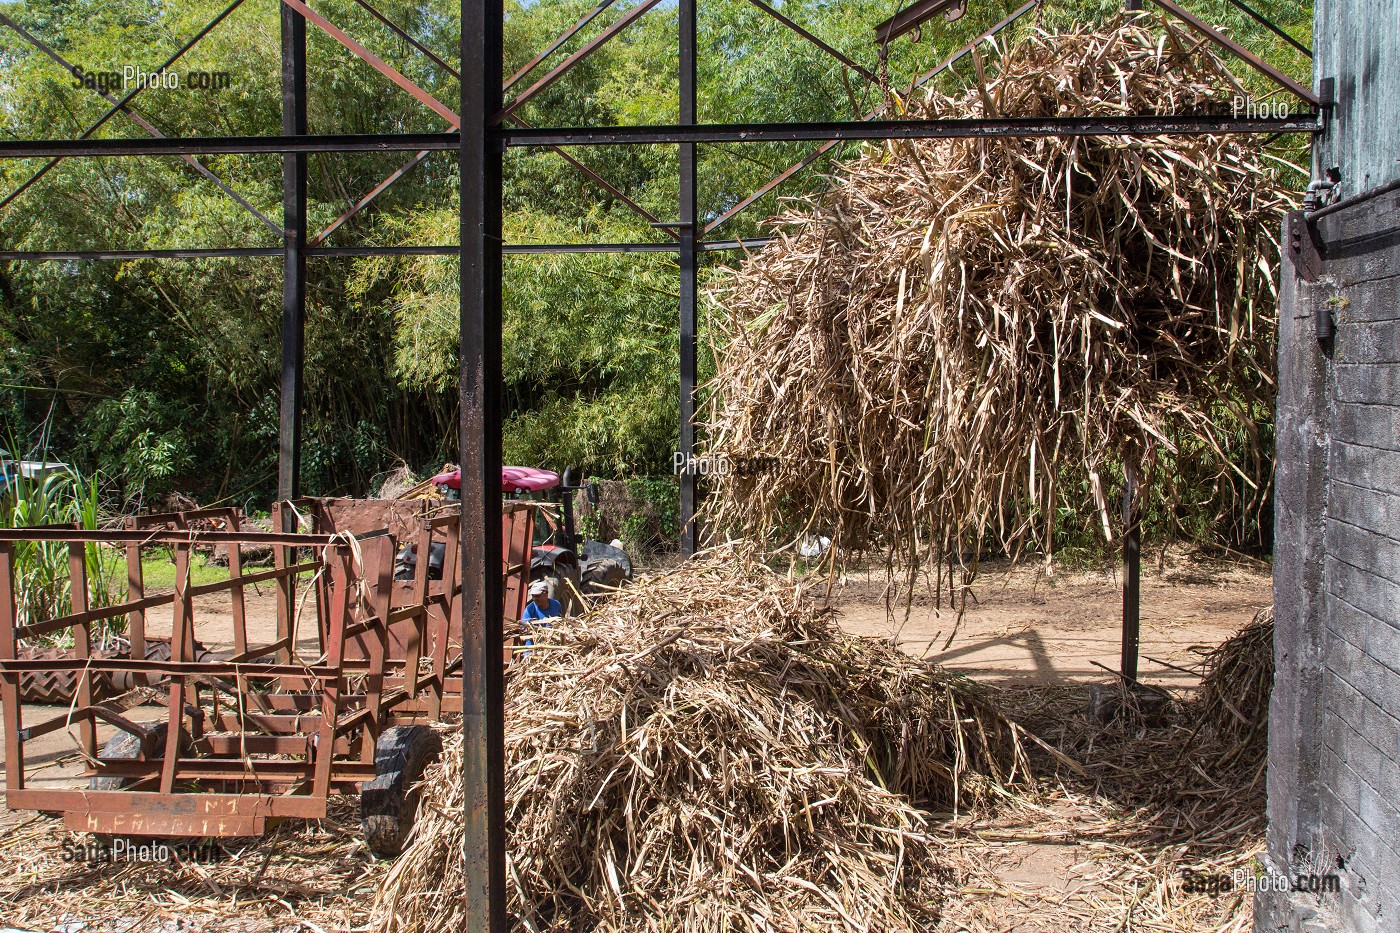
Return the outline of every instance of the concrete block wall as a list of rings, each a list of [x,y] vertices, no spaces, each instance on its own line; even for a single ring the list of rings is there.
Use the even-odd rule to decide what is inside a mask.
[[[1257,931],[1400,931],[1400,192],[1375,199],[1323,220],[1319,228],[1327,247],[1323,276],[1315,283],[1302,282],[1285,258],[1280,320],[1275,566],[1276,672],[1270,722],[1268,868],[1276,874],[1334,873],[1341,884],[1337,892],[1268,892],[1256,899]],[[1327,343],[1317,338],[1318,315],[1332,316],[1336,335]]]

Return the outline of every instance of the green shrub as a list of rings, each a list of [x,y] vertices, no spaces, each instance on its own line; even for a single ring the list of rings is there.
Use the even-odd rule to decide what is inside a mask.
[[[83,478],[71,472],[59,472],[34,481],[17,475],[0,496],[0,527],[21,528],[60,524],[74,525],[87,530],[98,529],[102,514],[98,477]],[[72,611],[69,545],[57,542],[18,542],[15,547],[14,565],[17,624],[24,625],[65,615]],[[84,546],[90,608],[113,605],[121,596],[120,560],[117,554],[92,543]],[[102,638],[124,628],[124,622],[112,621],[93,634]],[[71,633],[65,630],[44,641],[57,644],[71,644]]]

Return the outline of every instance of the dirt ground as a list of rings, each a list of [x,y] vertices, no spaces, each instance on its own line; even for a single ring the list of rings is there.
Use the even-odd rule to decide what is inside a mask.
[[[942,824],[945,846],[959,870],[959,884],[950,891],[941,930],[1059,932],[1135,929],[1208,931],[1248,929],[1248,899],[1240,894],[1214,900],[1184,896],[1175,880],[1184,866],[1248,864],[1260,832],[1259,783],[1243,792],[1251,802],[1230,810],[1230,832],[1220,838],[1181,826],[1198,818],[1174,812],[1143,816],[1139,801],[1114,789],[1124,769],[1153,773],[1155,758],[1111,743],[1075,749],[1062,724],[1081,721],[1087,684],[1111,680],[1104,668],[1117,668],[1120,650],[1121,581],[1111,569],[1045,572],[984,567],[961,620],[924,585],[914,595],[906,618],[903,603],[887,608],[883,574],[853,574],[834,582],[831,599],[842,628],[865,637],[894,639],[905,651],[939,662],[989,686],[1013,714],[1054,744],[1084,761],[1046,783],[1042,793],[989,814],[961,815]],[[32,813],[0,812],[0,928],[91,933],[178,929],[154,918],[185,913],[185,930],[293,933],[361,929],[374,884],[387,866],[373,859],[358,840],[355,808],[346,802],[325,821],[281,826],[267,839],[230,848],[224,861],[192,872],[171,865],[101,866],[64,859],[73,839],[60,820]],[[1211,562],[1170,555],[1162,567],[1146,559],[1142,592],[1142,679],[1185,697],[1196,687],[1200,650],[1220,644],[1272,601],[1269,566],[1245,560]],[[61,730],[31,744],[29,786],[78,786],[81,762],[72,739]],[[224,593],[197,602],[200,638],[213,649],[232,642],[231,600]],[[247,596],[250,641],[276,637],[272,591]],[[158,909],[145,916],[111,916],[101,901],[142,891]],[[25,707],[29,722],[63,713],[60,708]],[[1186,791],[1206,799],[1232,792],[1214,785]],[[163,706],[132,710],[138,720],[164,718]]]
[[[1117,671],[1121,655],[1122,583],[1116,567],[1099,570],[1060,570],[1048,575],[1039,567],[983,566],[961,619],[950,607],[945,585],[941,608],[937,606],[929,580],[920,580],[906,614],[906,602],[897,595],[887,608],[883,573],[859,574],[837,581],[831,594],[843,628],[857,635],[894,639],[902,649],[989,684],[1085,684],[1109,677],[1103,666]],[[1140,671],[1149,682],[1172,689],[1192,689],[1196,677],[1166,665],[1189,668],[1200,659],[1194,648],[1217,646],[1272,602],[1270,566],[1260,561],[1215,561],[1170,553],[1159,568],[1157,560],[1144,560],[1140,605]]]

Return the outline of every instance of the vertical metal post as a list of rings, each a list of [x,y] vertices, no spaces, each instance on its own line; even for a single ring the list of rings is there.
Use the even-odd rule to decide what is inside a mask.
[[[1138,673],[1140,626],[1140,528],[1137,504],[1137,479],[1133,468],[1130,464],[1125,469],[1125,482],[1122,513],[1124,528],[1124,550],[1123,583],[1121,676],[1130,683],[1136,682]]]
[[[682,143],[679,147],[679,380],[679,450],[684,468],[680,476],[679,518],[681,526],[681,552],[688,557],[696,551],[695,509],[696,505],[696,478],[693,466],[695,442],[694,416],[696,380],[697,283],[698,279],[697,260],[698,243],[696,185],[696,143]],[[696,0],[679,0],[679,122],[681,126],[695,125],[697,121],[696,68]]]
[[[302,252],[306,242],[307,156],[303,153],[283,153],[284,225],[285,230],[284,279],[282,322],[282,356],[278,464],[278,499],[292,499],[300,495],[299,475],[303,396],[304,332],[305,306],[305,258]],[[287,135],[307,134],[306,23],[301,14],[285,4],[280,4],[282,49],[282,132]]]
[[[506,929],[504,753],[501,441],[502,225],[502,146],[488,135],[488,127],[502,106],[503,0],[462,0],[461,38],[460,259],[460,410],[462,598],[458,601],[463,617],[463,779],[466,804],[464,849],[466,933],[502,933]]]

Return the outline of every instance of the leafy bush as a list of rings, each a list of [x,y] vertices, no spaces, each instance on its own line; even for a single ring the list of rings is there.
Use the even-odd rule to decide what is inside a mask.
[[[35,481],[17,475],[0,496],[0,527],[19,528],[72,523],[88,531],[98,528],[102,513],[98,476],[85,479],[71,472],[60,472]],[[17,624],[23,625],[64,615],[72,611],[69,545],[55,542],[17,542],[14,555]],[[113,605],[121,595],[119,572],[121,562],[117,555],[94,544],[84,546],[90,608]],[[71,643],[71,633],[65,630],[49,641],[53,643]],[[101,634],[121,627],[121,622],[108,623]]]

